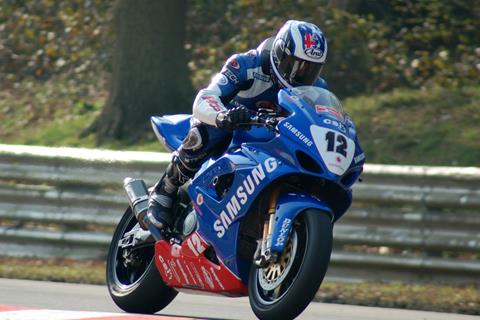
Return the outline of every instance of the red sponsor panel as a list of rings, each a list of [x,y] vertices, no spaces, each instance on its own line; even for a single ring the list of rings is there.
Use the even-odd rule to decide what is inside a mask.
[[[162,277],[169,287],[192,289],[211,292],[233,296],[244,296],[248,294],[246,286],[227,268],[221,263],[218,265],[209,260],[205,257],[204,253],[208,246],[204,239],[196,232],[183,241],[181,245],[175,244],[171,244],[164,240],[157,242],[155,246],[155,263]]]

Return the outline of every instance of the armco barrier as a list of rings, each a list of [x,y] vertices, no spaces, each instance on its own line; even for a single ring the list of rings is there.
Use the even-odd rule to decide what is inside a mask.
[[[354,204],[344,218],[336,224],[334,232],[334,250],[328,277],[346,280],[381,280],[434,281],[464,283],[478,283],[480,279],[480,168],[430,167],[410,166],[366,165],[363,180],[354,187]],[[149,152],[124,152],[69,148],[53,148],[24,146],[0,145],[0,255],[26,257],[64,257],[82,259],[104,259],[113,228],[125,209],[126,201],[121,185],[125,176],[143,178],[150,184],[154,183],[160,176],[170,158],[169,154]]]

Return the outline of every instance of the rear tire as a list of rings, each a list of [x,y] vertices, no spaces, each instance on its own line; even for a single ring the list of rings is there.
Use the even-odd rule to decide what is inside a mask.
[[[130,207],[128,208],[117,226],[111,242],[107,258],[106,280],[109,292],[113,300],[118,307],[127,312],[150,314],[156,313],[165,307],[174,299],[178,292],[166,285],[163,281],[154,263],[154,242],[150,243],[135,251],[135,255],[130,257],[138,258],[129,264],[125,265],[125,257],[122,256],[124,249],[118,247],[119,240],[123,238],[124,234],[132,229],[137,223],[136,219]]]
[[[293,228],[284,253],[290,252],[294,259],[290,261],[282,255],[281,261],[286,262],[282,272],[278,277],[280,281],[278,285],[271,279],[265,280],[266,275],[275,273],[267,273],[268,267],[260,269],[253,263],[251,268],[248,287],[250,304],[254,312],[259,319],[292,319],[299,315],[309,304],[318,290],[327,270],[332,249],[332,231],[333,227],[329,213],[314,209],[307,209],[295,219]],[[269,286],[277,288],[270,290]]]

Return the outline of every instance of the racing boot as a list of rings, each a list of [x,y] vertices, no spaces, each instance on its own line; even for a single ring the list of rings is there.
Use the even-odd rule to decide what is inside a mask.
[[[176,199],[178,188],[186,182],[193,176],[195,172],[188,169],[184,166],[177,156],[175,156],[167,168],[166,173],[156,185],[150,195],[148,209],[142,225],[148,228],[148,225],[153,225],[159,229],[163,230],[172,226],[174,221],[173,213],[172,209]]]
[[[164,229],[172,225],[173,221],[172,207],[175,200],[178,187],[171,184],[171,181],[166,174],[156,185],[150,195],[147,213],[145,219],[145,225],[152,224],[159,229]]]

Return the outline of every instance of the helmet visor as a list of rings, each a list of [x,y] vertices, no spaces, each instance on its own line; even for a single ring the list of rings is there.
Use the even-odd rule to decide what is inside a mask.
[[[319,76],[323,68],[323,63],[319,63],[303,60],[292,55],[284,55],[280,62],[278,66],[280,73],[287,81],[289,83],[294,86],[307,85],[311,85],[315,83]]]

